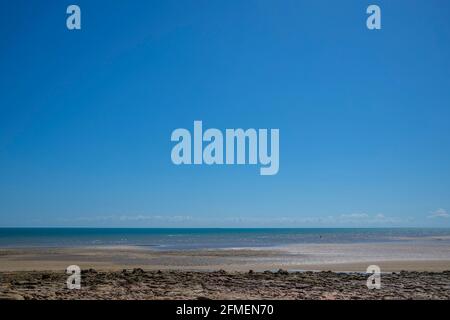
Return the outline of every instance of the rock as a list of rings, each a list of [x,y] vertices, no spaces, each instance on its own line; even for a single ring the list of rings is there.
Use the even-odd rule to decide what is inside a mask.
[[[9,293],[0,293],[0,300],[25,300],[25,298],[21,295],[17,293],[12,293],[13,292]]]
[[[92,274],[90,273],[95,274],[98,272],[94,269],[92,268],[88,268],[90,269],[81,270],[81,274]]]
[[[365,285],[367,276],[357,273],[352,274],[319,272],[291,272],[281,269],[277,271],[265,271],[264,275],[251,269],[246,272],[228,272],[224,275],[218,272],[168,271],[152,271],[145,271],[139,268],[122,271],[90,273],[83,279],[83,291],[65,290],[65,274],[48,272],[12,273],[0,273],[0,300],[31,299],[165,299],[169,298],[206,300],[219,298],[232,299],[236,298],[255,299],[358,299],[450,299],[450,273],[436,272],[404,272],[400,275],[386,274],[382,281],[382,290],[368,290]]]
[[[17,280],[19,281],[14,281],[12,282],[14,285],[21,286],[38,285],[38,282],[37,281],[29,280],[31,281],[25,280]]]
[[[143,269],[141,268],[134,268],[132,271],[133,274],[141,274],[145,273]]]
[[[289,272],[285,270],[280,268],[277,272],[278,275],[288,275],[289,273]]]

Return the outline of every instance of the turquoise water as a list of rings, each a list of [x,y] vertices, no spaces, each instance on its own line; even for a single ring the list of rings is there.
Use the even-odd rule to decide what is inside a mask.
[[[450,229],[422,228],[370,229],[349,228],[345,229],[317,229],[313,228],[295,229],[210,229],[206,228],[192,229],[148,228],[0,228],[0,248],[23,247],[66,247],[89,246],[114,246],[118,245],[147,247],[151,249],[192,249],[209,248],[264,247],[294,244],[311,243],[355,243],[388,242],[400,242],[425,239],[443,243],[450,242]]]

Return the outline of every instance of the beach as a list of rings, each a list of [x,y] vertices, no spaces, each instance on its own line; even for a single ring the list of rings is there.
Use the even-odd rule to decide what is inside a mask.
[[[391,260],[387,258],[370,261],[351,260],[347,262],[316,262],[307,258],[304,263],[301,256],[292,253],[293,248],[273,249],[245,249],[158,251],[127,247],[109,247],[105,248],[28,248],[0,250],[0,299],[450,299],[450,260]],[[366,285],[367,278],[366,269],[371,264],[377,264],[382,271],[381,290],[369,290]],[[80,290],[69,290],[66,285],[67,275],[64,270],[73,263],[82,269]],[[337,250],[332,245],[328,250]],[[369,250],[363,246],[362,250]]]
[[[390,230],[384,231],[358,230],[323,232],[306,230],[288,231],[238,231],[232,230],[188,231],[110,231],[62,230],[14,231],[6,230],[0,240],[0,299],[450,299],[450,249],[448,231],[422,230]],[[76,264],[81,270],[81,290],[68,290],[66,268]],[[369,276],[366,272],[369,265],[379,266],[381,273],[381,290],[369,290],[366,285]],[[82,239],[74,245],[66,245],[75,243],[74,239]]]

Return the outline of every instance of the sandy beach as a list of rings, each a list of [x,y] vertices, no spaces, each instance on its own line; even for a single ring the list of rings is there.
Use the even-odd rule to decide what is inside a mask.
[[[349,259],[344,253],[357,250],[351,245],[328,245],[320,247],[312,246],[291,246],[280,248],[161,251],[133,247],[49,248],[0,249],[0,299],[363,299],[450,299],[450,259],[426,260],[424,255],[410,247],[412,260],[395,260],[395,250],[407,249],[390,245],[391,255],[385,254],[371,260],[365,255],[353,254],[354,259]],[[82,290],[67,290],[65,268],[75,263],[82,271]],[[382,272],[382,290],[369,290],[366,286],[366,268],[372,264],[378,265]],[[360,252],[367,252],[373,244],[358,245]],[[449,250],[444,245],[440,250]]]

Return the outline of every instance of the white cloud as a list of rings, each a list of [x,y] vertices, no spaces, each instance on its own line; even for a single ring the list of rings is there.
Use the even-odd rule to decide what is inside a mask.
[[[450,214],[444,209],[440,208],[430,213],[429,218],[450,218]]]
[[[350,214],[342,214],[337,217],[336,221],[341,224],[358,225],[362,226],[366,225],[370,226],[371,225],[399,225],[411,222],[411,218],[407,217],[402,218],[398,217],[394,217],[386,216],[380,213],[376,214],[358,213],[352,213]]]
[[[354,213],[350,214],[344,214],[340,215],[340,218],[346,220],[344,219],[357,220],[362,219],[366,219],[370,217],[368,214],[364,213]]]
[[[411,218],[390,217],[380,213],[376,214],[370,214],[361,212],[347,214],[320,216],[274,216],[270,217],[252,216],[248,217],[211,215],[208,217],[201,216],[177,215],[151,215],[138,213],[132,214],[121,214],[97,216],[91,216],[79,217],[71,219],[59,219],[60,223],[75,225],[108,226],[119,226],[166,227],[362,227],[403,225],[411,222]]]
[[[144,215],[138,214],[140,215],[119,215],[99,216],[85,217],[81,217],[70,219],[61,219],[62,221],[67,222],[181,222],[193,220],[191,216],[187,216],[177,215],[173,216],[151,215]]]
[[[356,226],[386,226],[399,225],[411,223],[412,219],[409,217],[396,217],[386,216],[380,213],[376,214],[360,213],[349,213],[351,214],[346,214],[322,216],[287,217],[275,217],[271,218],[255,217],[248,217],[218,218],[214,219],[214,222],[236,225],[242,224],[252,226],[284,226],[291,227],[314,226],[318,227],[322,226],[331,227],[335,226],[339,227]],[[207,222],[213,222],[210,218]]]

